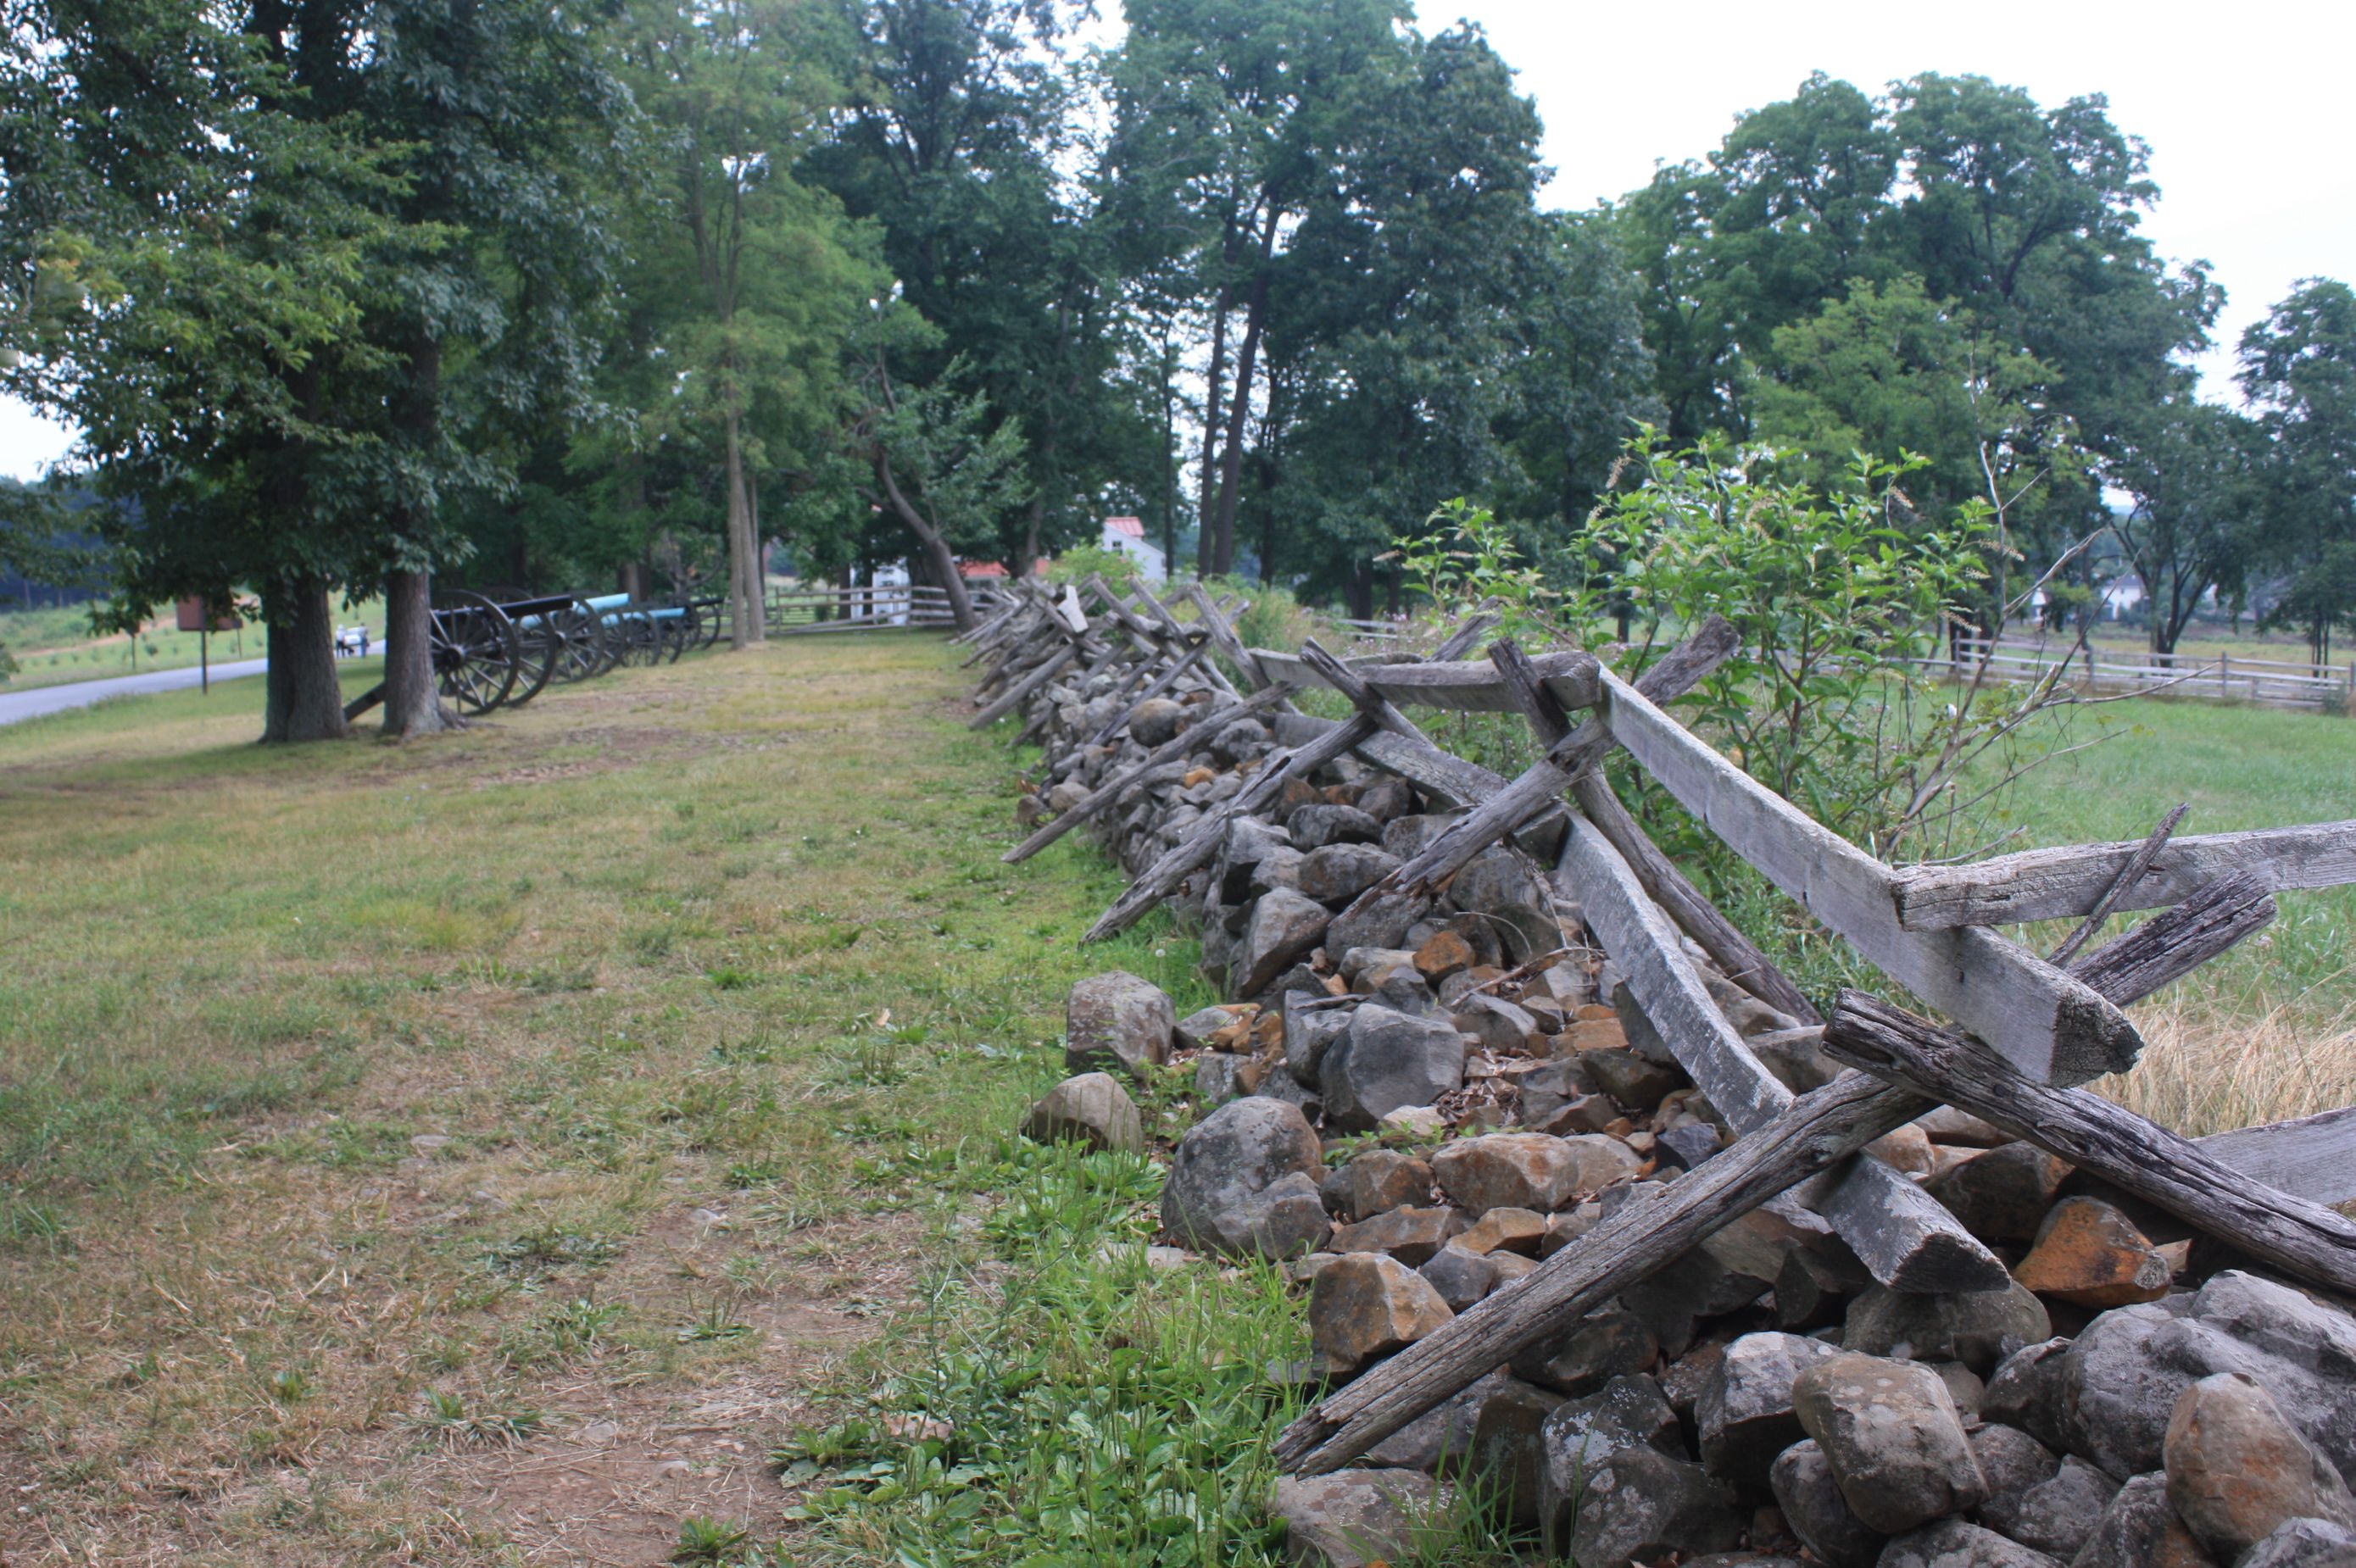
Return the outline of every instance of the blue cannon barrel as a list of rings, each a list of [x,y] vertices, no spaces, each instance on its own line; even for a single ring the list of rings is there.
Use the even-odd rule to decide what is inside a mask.
[[[626,606],[630,603],[631,597],[628,593],[615,593],[585,599],[584,603],[594,611],[607,611]]]

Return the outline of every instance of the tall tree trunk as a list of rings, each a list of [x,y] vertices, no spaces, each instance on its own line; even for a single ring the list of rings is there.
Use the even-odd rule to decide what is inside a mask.
[[[461,720],[441,703],[434,677],[431,643],[430,572],[424,570],[394,571],[386,573],[386,670],[381,732],[386,738],[409,738],[461,727]],[[415,448],[427,451],[435,438],[439,421],[439,379],[443,355],[440,343],[421,329],[408,350],[408,379],[400,400],[400,424]],[[433,549],[436,520],[418,514],[404,503],[395,527],[420,553]]]
[[[731,648],[740,650],[765,641],[761,621],[762,581],[744,468],[739,412],[732,407],[726,414],[726,523],[729,546],[732,604]]]
[[[431,573],[422,571],[395,571],[387,573],[384,589],[387,611],[382,734],[388,738],[409,738],[464,727],[462,719],[440,701],[432,659]]]
[[[955,624],[960,632],[971,629],[976,623],[970,601],[944,533],[933,525],[908,501],[897,484],[887,457],[879,450],[873,457],[877,480],[895,516],[917,539],[937,570],[947,593]]]
[[[1171,347],[1165,341],[1160,369],[1164,466],[1164,489],[1162,528],[1166,577],[1174,581],[1179,571],[1175,544],[1178,483],[1178,462],[1174,420],[1174,392]]]
[[[300,578],[263,592],[267,656],[264,744],[344,739],[348,734],[334,646],[334,628],[327,581],[317,578]]]
[[[761,527],[758,495],[757,475],[747,473],[746,481],[748,525],[753,546],[751,556],[752,567],[751,607],[754,616],[754,635],[756,642],[766,642],[766,541]]]
[[[1207,374],[1198,507],[1197,576],[1213,575],[1213,543],[1216,504],[1215,466],[1224,378],[1226,369],[1226,334],[1231,297],[1223,284],[1214,319],[1210,361]]]
[[[1233,567],[1235,521],[1239,502],[1241,457],[1250,411],[1250,396],[1259,347],[1264,332],[1270,283],[1270,261],[1279,216],[1272,208],[1262,236],[1258,265],[1248,306],[1245,336],[1237,356],[1235,384],[1230,396],[1229,414],[1224,422],[1226,444],[1221,463],[1215,517],[1216,539],[1213,553],[1217,574],[1227,574]]]
[[[1034,493],[1025,509],[1023,529],[1015,549],[1011,552],[1012,559],[1007,562],[1011,580],[1018,581],[1027,576],[1041,554],[1041,540],[1044,499],[1044,496]]]

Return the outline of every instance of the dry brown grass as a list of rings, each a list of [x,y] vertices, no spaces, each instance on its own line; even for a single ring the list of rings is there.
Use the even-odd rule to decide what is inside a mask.
[[[2319,1020],[2307,1004],[2230,1011],[2216,997],[2195,993],[2130,1010],[2147,1044],[2133,1072],[2100,1080],[2094,1087],[2109,1098],[2185,1136],[2199,1136],[2356,1104],[2356,1005]]]

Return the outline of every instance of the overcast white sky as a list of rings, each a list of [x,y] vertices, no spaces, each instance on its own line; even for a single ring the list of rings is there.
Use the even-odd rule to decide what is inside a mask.
[[[1555,0],[1425,0],[1419,19],[1430,31],[1462,16],[1483,24],[1544,115],[1554,205],[1581,207],[1644,184],[1657,162],[1697,156],[1719,144],[1738,112],[1786,96],[1818,68],[1871,91],[1920,70],[1983,74],[2024,88],[2047,105],[2078,93],[2106,92],[2115,123],[2149,142],[2163,200],[2144,224],[2163,255],[2209,260],[2230,296],[2215,349],[2203,363],[2211,396],[2230,396],[2231,345],[2300,278],[2319,274],[2356,281],[2356,162],[2347,139],[2356,47],[2356,9],[2342,0],[2239,0],[2221,5],[2087,4],[2087,0],[1982,0],[1963,6],[1817,0],[1778,5],[1716,0],[1583,5]],[[0,474],[30,477],[64,453],[70,434],[0,400]]]

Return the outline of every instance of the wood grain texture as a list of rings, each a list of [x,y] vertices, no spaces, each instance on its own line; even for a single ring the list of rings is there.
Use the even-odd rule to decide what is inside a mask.
[[[2203,1153],[2251,1179],[2318,1203],[2335,1206],[2356,1200],[2356,1107],[2345,1107],[2306,1117],[2212,1135],[2193,1141]]]
[[[1505,789],[1447,828],[1419,853],[1360,898],[1361,904],[1392,891],[1434,891],[1474,857],[1544,811],[1553,808],[1577,774],[1609,752],[1614,742],[1612,732],[1600,720],[1591,720],[1550,746],[1546,756],[1510,783]],[[1715,616],[1645,673],[1646,689],[1661,700],[1670,700],[1688,690],[1733,652],[1737,640],[1730,624]],[[1598,681],[1612,679],[1599,665]]]
[[[1914,869],[1899,873],[1892,892],[1899,921],[1908,930],[1929,931],[2086,915],[2142,846],[2139,842],[2115,842],[2028,851],[1961,866]],[[2155,856],[2147,871],[2124,891],[2115,910],[2151,909],[2179,902],[2204,883],[2243,870],[2255,871],[2273,891],[2336,886],[2356,882],[2356,820],[2271,829],[2174,837]]]
[[[1761,1061],[1724,1017],[1683,951],[1675,929],[1644,891],[1633,869],[1591,822],[1573,813],[1559,869],[1567,894],[1581,901],[1590,928],[1627,980],[1644,1011],[1671,1051],[1739,1136],[1758,1131],[1789,1108],[1795,1097]],[[1815,1196],[1813,1205],[1833,1224],[1879,1281],[1894,1288],[1918,1292],[2002,1289],[2008,1278],[2004,1264],[1910,1179],[1870,1156],[1860,1156]]]
[[[2018,1069],[2040,1081],[2076,1083],[2132,1065],[2142,1040],[2126,1016],[2092,989],[2016,944],[1977,928],[1912,933],[1898,924],[1891,896],[1897,874],[1778,796],[1672,720],[1640,692],[1605,670],[1602,716],[1612,733],[1668,792],[1749,862],[1888,975],[1997,1047]]]
[[[2164,817],[2104,892],[2081,924],[2049,955],[2050,962],[2065,965],[2099,930],[2104,919],[2115,907],[2127,888],[2133,885],[2147,872],[2151,863],[2190,810],[2189,804],[2179,802]]]
[[[1984,1118],[2297,1277],[2342,1293],[2356,1294],[2356,1223],[2319,1205],[2251,1179],[2196,1144],[2092,1093],[2032,1083],[1979,1040],[1924,1020],[1861,992],[1844,992],[1826,1028],[1826,1050],[1837,1058]]]
[[[1353,661],[1348,667],[1388,699],[1405,708],[1426,708],[1462,712],[1513,712],[1519,709],[1494,668],[1483,661],[1454,661],[1407,664]],[[1580,650],[1542,655],[1535,661],[1550,693],[1566,709],[1589,708],[1594,700],[1594,656]],[[1303,688],[1327,685],[1296,655],[1256,648],[1252,657],[1273,677],[1290,679]]]

